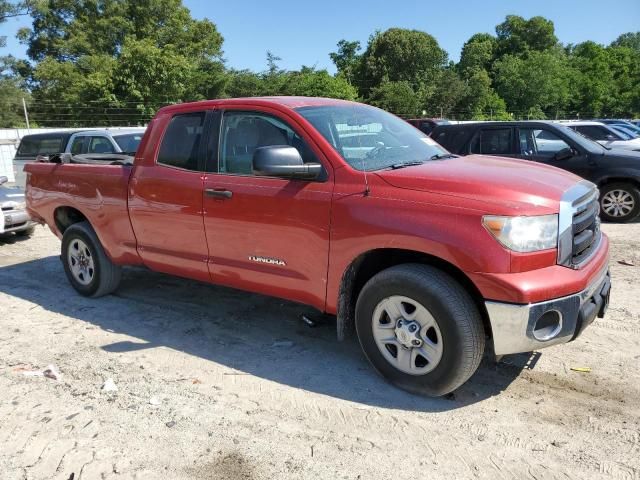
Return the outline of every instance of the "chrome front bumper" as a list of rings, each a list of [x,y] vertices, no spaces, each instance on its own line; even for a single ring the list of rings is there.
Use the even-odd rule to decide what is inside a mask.
[[[30,228],[36,225],[36,223],[32,221],[26,210],[6,210],[8,211],[1,211],[4,218],[4,229],[2,228],[2,224],[0,224],[0,234],[5,233],[19,232]]]
[[[493,334],[494,350],[497,356],[516,353],[527,352],[570,341],[576,338],[597,317],[603,317],[608,305],[610,286],[610,275],[607,267],[598,276],[594,282],[581,292],[568,296],[543,302],[524,305],[489,301],[485,302]],[[551,328],[543,329],[538,328],[540,318],[547,313],[550,318],[557,319],[557,324],[553,323]]]

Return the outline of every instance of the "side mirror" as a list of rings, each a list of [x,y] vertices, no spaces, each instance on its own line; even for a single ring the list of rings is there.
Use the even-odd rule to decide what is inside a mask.
[[[318,178],[322,172],[322,166],[318,163],[307,163],[305,164],[299,152],[296,148],[285,145],[260,147],[255,150],[252,161],[253,174],[260,176],[268,176],[286,178],[312,180]]]
[[[554,159],[559,161],[568,159],[574,156],[576,152],[572,149],[567,147],[558,151],[554,156]]]
[[[8,182],[8,177],[4,176],[0,176],[0,185],[4,184],[4,183]]]

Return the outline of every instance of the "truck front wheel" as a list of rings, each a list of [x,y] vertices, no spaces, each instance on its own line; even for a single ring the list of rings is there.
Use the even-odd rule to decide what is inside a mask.
[[[470,295],[450,276],[432,266],[417,264],[404,264],[387,269],[372,277],[365,285],[359,295],[356,306],[356,328],[359,340],[366,357],[383,376],[398,387],[416,393],[432,396],[446,395],[467,381],[477,369],[484,351],[485,339],[481,316]]]
[[[97,235],[88,222],[80,222],[72,225],[65,230],[62,241],[62,253],[61,257],[68,280],[77,291],[84,296],[99,297],[109,294],[116,290],[120,282],[121,276],[121,267],[113,263],[106,255]]]

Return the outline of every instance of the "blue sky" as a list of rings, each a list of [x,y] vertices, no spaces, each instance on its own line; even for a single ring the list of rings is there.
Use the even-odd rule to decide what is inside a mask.
[[[473,34],[479,32],[495,33],[495,25],[501,22],[507,14],[516,14],[526,18],[541,15],[552,20],[556,28],[556,34],[563,43],[576,43],[587,40],[608,44],[622,33],[640,30],[640,0],[617,0],[609,3],[598,0],[435,0],[369,0],[362,2],[351,0],[326,0],[319,2],[305,2],[301,0],[235,0],[225,1],[183,0],[195,18],[211,18],[225,38],[224,46],[225,56],[230,67],[264,70],[266,66],[265,58],[267,49],[282,58],[281,66],[288,69],[298,69],[302,64],[335,70],[328,56],[340,39],[359,40],[364,46],[371,32],[392,27],[412,28],[425,31],[433,35],[454,61],[458,59],[462,45]],[[19,27],[31,25],[27,17],[1,24],[0,35],[8,35],[8,47],[0,50],[0,54],[25,55],[25,48],[12,38]]]

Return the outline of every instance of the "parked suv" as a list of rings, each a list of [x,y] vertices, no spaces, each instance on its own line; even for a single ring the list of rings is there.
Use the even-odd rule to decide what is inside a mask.
[[[453,125],[442,125],[435,128],[432,134],[432,138],[453,153],[464,155],[475,153],[530,160],[565,169],[591,181],[600,188],[601,217],[607,221],[628,222],[637,217],[640,212],[640,153],[605,148],[599,144],[586,138],[563,124],[539,121],[512,121],[510,122],[482,122]]]

